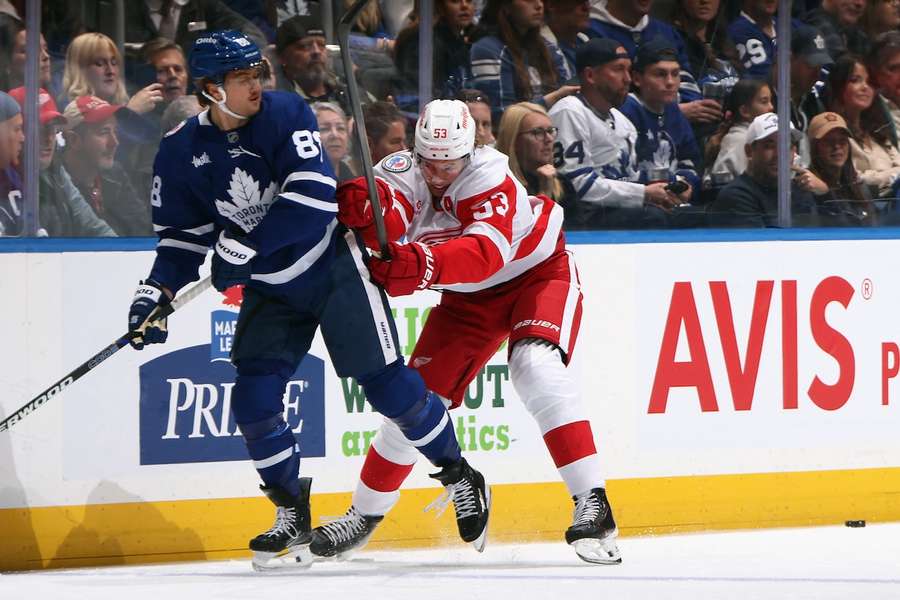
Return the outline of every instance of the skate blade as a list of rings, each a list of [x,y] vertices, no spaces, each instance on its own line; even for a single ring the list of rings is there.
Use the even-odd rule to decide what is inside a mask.
[[[265,552],[254,551],[251,563],[253,570],[259,572],[268,572],[289,569],[305,569],[310,567],[315,560],[309,549],[309,544],[291,547],[284,553]]]
[[[472,543],[473,547],[480,553],[484,552],[487,540],[488,529],[490,518],[490,511],[492,498],[491,497],[491,490],[490,486],[486,486],[486,497],[485,499],[488,510],[488,519],[487,519],[482,533]]]
[[[614,536],[610,536],[604,539],[586,538],[574,541],[571,545],[574,549],[576,553],[583,561],[593,564],[612,565],[622,563],[621,555],[615,541]]]

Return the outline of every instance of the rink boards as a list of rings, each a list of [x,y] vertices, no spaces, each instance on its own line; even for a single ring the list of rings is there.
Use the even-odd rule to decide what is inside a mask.
[[[584,317],[573,365],[590,415],[620,527],[624,534],[835,523],[853,519],[900,520],[896,496],[900,489],[900,382],[900,285],[891,259],[900,249],[898,240],[829,240],[573,244],[585,296]],[[139,353],[127,348],[0,437],[0,570],[244,556],[247,539],[271,523],[271,507],[255,490],[258,482],[228,413],[233,373],[227,360],[238,299],[211,291],[170,319],[168,344]],[[153,260],[151,251],[5,252],[0,245],[0,298],[5,342],[0,349],[0,415],[5,416],[122,333],[134,286]],[[571,506],[532,420],[518,402],[502,347],[470,388],[464,405],[452,415],[463,450],[495,485],[492,540],[559,540],[571,517]],[[320,338],[285,394],[286,417],[300,438],[304,474],[314,477],[313,518],[342,514],[379,418],[366,407],[355,383],[335,377]],[[421,510],[439,494],[422,463],[409,479],[400,504],[378,530],[374,545],[405,547],[458,543],[450,514],[437,519]],[[395,301],[402,348],[408,354],[437,294],[425,293]]]

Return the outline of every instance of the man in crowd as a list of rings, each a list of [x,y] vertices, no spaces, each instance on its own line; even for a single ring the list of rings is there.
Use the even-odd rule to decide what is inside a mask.
[[[84,199],[88,202],[95,213],[109,224],[119,236],[128,237],[153,235],[148,194],[137,194],[125,170],[114,158],[119,144],[116,113],[124,107],[111,104],[94,96],[81,96],[69,103],[64,112],[67,121],[64,133],[66,143],[62,153],[63,164]]]
[[[621,110],[639,132],[635,147],[641,182],[648,183],[662,181],[668,184],[680,182],[675,188],[683,188],[676,193],[679,203],[689,203],[694,190],[698,188],[699,180],[698,171],[700,155],[690,124],[676,104],[679,76],[679,67],[676,48],[664,38],[657,38],[642,44],[638,49],[632,72],[636,93],[630,93]]]
[[[174,42],[165,38],[155,38],[142,46],[142,53],[146,62],[152,67],[156,77],[156,82],[162,85],[163,103],[157,106],[163,109],[174,100],[187,94],[188,76],[187,62],[182,48]]]
[[[845,54],[850,53],[864,56],[868,53],[870,46],[870,41],[864,31],[860,28],[859,23],[865,9],[866,0],[822,0],[822,5],[806,14],[805,21],[820,30],[823,35],[828,53],[836,60]]]
[[[867,60],[871,81],[879,93],[880,97],[891,117],[896,131],[900,131],[900,31],[890,31],[879,36],[874,41]]]
[[[730,226],[743,227],[777,227],[778,199],[778,153],[777,142],[778,118],[775,113],[765,113],[755,118],[748,129],[745,150],[748,161],[747,170],[722,189],[708,211],[709,224],[718,227]],[[791,202],[795,225],[809,225],[815,223],[816,205],[811,193],[800,188],[798,182],[792,180],[791,191]],[[792,150],[796,148],[796,144],[803,135],[791,126]]]
[[[741,13],[728,27],[728,35],[734,43],[738,53],[738,57],[745,71],[743,76],[759,79],[767,79],[776,58],[775,49],[776,34],[775,23],[775,16],[778,4],[778,0],[743,0]]]
[[[0,92],[0,236],[12,236],[20,234],[22,225],[21,217],[22,213],[22,188],[21,181],[15,166],[24,143],[23,122],[20,106],[14,99],[4,92]]]
[[[554,125],[559,129],[554,155],[554,165],[570,182],[576,193],[572,202],[566,204],[566,225],[570,228],[601,228],[665,226],[666,218],[662,210],[678,204],[678,199],[665,189],[665,183],[640,184],[634,149],[637,143],[637,132],[633,124],[617,109],[625,101],[631,82],[631,60],[623,45],[609,38],[596,38],[579,48],[576,54],[576,67],[581,83],[581,93],[562,99],[550,109],[550,115]]]
[[[276,89],[296,92],[310,103],[318,101],[333,101],[338,103],[347,114],[351,112],[345,90],[332,70],[325,46],[326,42],[318,10],[311,6],[311,14],[292,17],[281,24],[276,33],[276,50],[279,64],[276,68]]]
[[[589,39],[586,33],[590,25],[590,2],[586,0],[548,0],[545,4],[545,24],[540,31],[547,43],[558,48],[567,61],[568,71],[575,73],[575,60],[576,48],[584,43]]]
[[[56,153],[57,140],[62,128],[66,123],[65,117],[59,112],[53,99],[44,89],[39,89],[39,99],[40,145],[39,154],[40,169],[39,184],[39,235],[58,237],[82,237],[115,236],[115,232],[105,221],[97,216],[81,195],[59,159],[54,160]],[[9,93],[25,110],[25,87],[12,89]]]

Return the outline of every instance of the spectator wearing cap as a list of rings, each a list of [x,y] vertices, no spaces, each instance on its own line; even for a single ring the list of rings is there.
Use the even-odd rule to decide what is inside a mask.
[[[488,0],[480,21],[489,33],[472,44],[471,54],[473,79],[471,85],[488,95],[494,103],[492,107],[492,119],[498,123],[505,108],[519,101],[530,101],[549,108],[558,100],[576,91],[576,86],[561,85],[573,77],[561,52],[552,50],[541,36],[540,29],[543,23],[543,5],[541,0]]]
[[[345,89],[339,82],[331,68],[330,61],[325,49],[326,39],[317,8],[311,8],[311,14],[291,17],[279,26],[276,33],[276,50],[278,62],[276,69],[276,88],[285,91],[292,91],[300,95],[310,103],[322,101],[330,101],[339,103],[345,111],[349,111]]]
[[[576,72],[576,49],[590,39],[587,33],[590,26],[590,0],[548,0],[544,3],[545,9],[545,24],[541,30],[541,34],[551,48],[558,48],[565,58],[569,69],[574,73]]]
[[[810,163],[809,143],[806,136],[809,120],[826,108],[820,98],[821,84],[818,83],[825,67],[834,62],[826,49],[824,38],[816,28],[801,23],[792,31],[790,65],[790,98],[791,122],[802,134],[799,146],[800,164],[807,167]],[[772,104],[777,107],[777,69],[773,69],[770,74],[769,85],[773,93]]]
[[[463,87],[464,82],[471,79],[470,51],[472,40],[482,33],[479,27],[474,23],[475,13],[475,6],[472,0],[438,0],[434,5],[432,69],[432,96],[436,98],[449,98],[455,96]],[[418,16],[414,15],[415,20],[398,34],[394,54],[394,61],[400,81],[399,85],[402,92],[417,93],[419,56],[418,51],[418,37],[420,25]]]
[[[808,12],[804,18],[805,22],[815,27],[823,34],[828,52],[835,60],[848,53],[864,55],[868,53],[871,41],[859,25],[864,12],[866,0],[822,0],[821,6]]]
[[[740,15],[728,25],[727,32],[729,38],[734,43],[738,53],[738,60],[743,68],[744,76],[756,79],[767,79],[776,60],[775,43],[776,39],[775,18],[779,0],[742,0]],[[792,29],[796,29],[802,22],[796,19],[792,19]]]
[[[811,189],[816,201],[822,225],[843,225],[848,226],[875,225],[878,221],[878,213],[873,204],[870,191],[858,176],[851,160],[850,133],[844,118],[834,112],[823,112],[811,119],[808,133],[811,149],[812,159],[809,175],[817,180]]]
[[[39,108],[40,136],[39,161],[40,165],[39,186],[38,219],[41,229],[40,233],[53,237],[104,237],[115,236],[115,232],[105,221],[97,216],[73,183],[70,176],[56,155],[57,138],[66,122],[65,117],[59,112],[53,98],[42,88],[38,96]],[[8,92],[24,109],[25,99],[25,87],[19,87]]]
[[[149,200],[145,194],[137,194],[127,173],[115,159],[118,144],[116,114],[125,107],[114,105],[94,96],[82,96],[68,104],[63,114],[67,121],[63,133],[66,143],[62,152],[63,165],[83,198],[87,201],[97,216],[106,221],[120,237],[152,236]]]
[[[834,64],[829,74],[826,90],[826,105],[829,111],[843,115],[851,135],[850,140],[853,164],[861,179],[875,190],[876,196],[890,196],[892,184],[900,175],[900,155],[895,140],[891,138],[892,131],[890,119],[880,104],[874,102],[875,90],[869,81],[868,70],[859,57],[847,54]]]
[[[16,166],[24,142],[23,121],[20,106],[13,98],[4,92],[0,92],[0,236],[13,236],[21,234],[22,220],[22,184]]]
[[[590,35],[594,37],[609,37],[621,43],[634,61],[639,46],[651,40],[662,38],[669,41],[676,52],[676,59],[680,66],[678,91],[681,108],[688,120],[699,123],[715,123],[721,116],[721,105],[711,100],[703,100],[700,89],[691,70],[690,62],[681,38],[671,25],[649,16],[654,0],[601,0],[592,4]]]
[[[709,205],[707,213],[709,225],[720,227],[739,227],[758,228],[778,226],[778,150],[777,146],[778,116],[774,113],[765,113],[755,118],[748,128],[745,149],[747,156],[747,170],[722,189],[714,201]],[[811,192],[801,188],[795,177],[792,181],[790,193],[794,225],[814,225],[818,223],[816,204]],[[802,134],[792,126],[791,133],[794,148]]]
[[[878,100],[891,117],[895,140],[900,129],[900,31],[893,31],[882,34],[876,38],[866,59],[871,81],[879,93]]]
[[[634,125],[639,133],[635,148],[641,183],[684,181],[688,187],[678,195],[680,203],[689,203],[694,190],[699,190],[700,153],[690,124],[677,105],[680,66],[678,62],[676,48],[666,38],[656,38],[639,46],[632,70],[632,75],[636,92],[630,94],[621,109]]]
[[[575,229],[632,227],[636,228],[665,226],[666,218],[662,210],[673,207],[679,200],[665,189],[665,183],[640,184],[635,147],[638,142],[638,133],[631,121],[618,109],[626,99],[631,83],[631,59],[623,46],[611,38],[595,38],[577,49],[576,66],[581,86],[578,94],[561,100],[550,109],[550,118],[559,130],[553,164],[576,192],[564,206],[566,227]]]

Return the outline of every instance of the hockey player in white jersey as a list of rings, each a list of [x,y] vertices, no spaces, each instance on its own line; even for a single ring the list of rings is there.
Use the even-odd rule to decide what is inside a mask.
[[[631,60],[625,48],[617,41],[607,38],[594,38],[576,50],[576,64],[582,88],[579,93],[560,100],[548,112],[558,131],[557,140],[554,146],[554,165],[561,175],[569,179],[575,191],[574,201],[566,209],[566,222],[568,227],[664,227],[666,222],[665,210],[675,206],[680,200],[666,188],[666,183],[640,184],[635,151],[637,132],[633,124],[617,108],[625,101],[631,81],[630,74]]]
[[[428,104],[416,124],[414,149],[386,156],[375,169],[390,245],[391,261],[370,260],[371,275],[391,295],[404,295],[428,288],[445,290],[439,305],[432,309],[410,360],[429,386],[453,408],[461,404],[467,387],[504,340],[509,339],[509,373],[519,396],[537,422],[549,452],[574,501],[574,519],[564,536],[581,558],[591,563],[612,564],[622,561],[615,543],[617,531],[606,493],[592,431],[574,379],[566,367],[574,350],[581,317],[582,295],[572,254],[565,249],[562,209],[546,196],[530,197],[509,170],[507,156],[489,147],[475,147],[475,124],[464,102],[438,99]],[[342,518],[315,529],[310,549],[317,556],[341,555],[362,546],[399,498],[399,488],[417,460],[416,452],[391,422],[385,421],[369,450],[350,509]],[[358,178],[338,187],[339,220],[361,232],[371,248],[376,248],[372,209],[364,179]],[[404,235],[408,243],[396,243]]]

